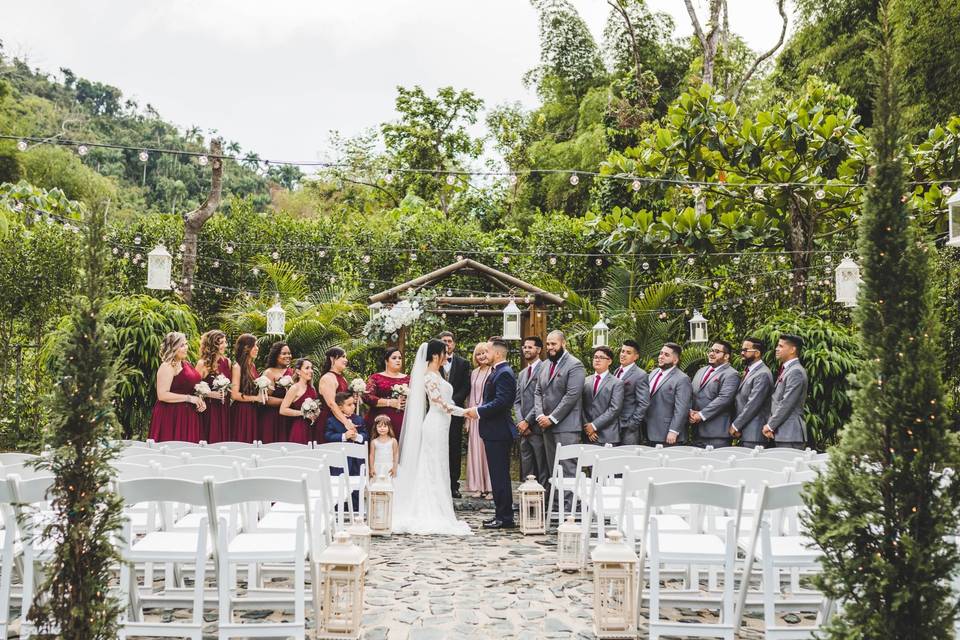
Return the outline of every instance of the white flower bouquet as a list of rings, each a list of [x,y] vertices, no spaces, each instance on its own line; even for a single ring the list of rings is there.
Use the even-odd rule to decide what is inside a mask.
[[[254,385],[257,387],[261,403],[265,405],[268,392],[273,386],[272,382],[266,375],[262,375],[254,380]]]
[[[194,390],[195,395],[199,397],[204,398],[208,394],[212,392],[210,387],[205,381],[201,381],[195,385]]]
[[[226,396],[232,385],[231,380],[222,374],[217,374],[214,379],[212,385],[212,390],[223,394],[221,399],[222,403],[226,403]]]
[[[356,378],[351,381],[349,385],[349,389],[352,393],[357,394],[363,394],[366,390],[366,382],[360,378]]]
[[[312,398],[308,398],[301,404],[301,414],[312,423],[319,415],[321,407],[318,401]]]
[[[276,385],[283,388],[287,389],[293,384],[293,380],[292,376],[288,375],[283,375],[276,381]]]
[[[407,397],[409,394],[409,388],[407,384],[396,384],[391,387],[391,397],[396,398]]]

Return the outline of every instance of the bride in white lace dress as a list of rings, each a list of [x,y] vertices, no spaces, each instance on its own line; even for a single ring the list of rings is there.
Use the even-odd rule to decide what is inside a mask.
[[[468,535],[472,533],[467,523],[456,519],[449,481],[449,463],[448,444],[451,415],[463,416],[463,409],[452,403],[452,387],[439,372],[446,352],[444,343],[434,340],[420,346],[413,367],[401,434],[400,455],[394,494],[393,531],[397,533],[457,535]]]

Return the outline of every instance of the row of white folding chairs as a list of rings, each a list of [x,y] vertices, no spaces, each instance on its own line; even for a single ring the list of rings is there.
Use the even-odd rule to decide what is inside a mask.
[[[659,638],[662,634],[692,636],[718,636],[732,640],[740,628],[744,611],[749,607],[762,607],[765,638],[808,637],[828,616],[833,604],[818,594],[802,594],[799,598],[783,598],[780,592],[779,569],[803,567],[815,570],[819,568],[819,553],[806,548],[803,538],[778,530],[781,512],[802,509],[801,484],[763,485],[750,526],[745,526],[744,505],[745,483],[731,484],[698,480],[660,482],[642,478],[647,469],[627,473],[624,479],[625,489],[644,493],[642,524],[640,534],[636,612],[640,610],[644,597],[644,585],[648,585],[649,617],[648,626],[651,638]],[[718,622],[697,624],[673,622],[661,618],[661,604],[665,600],[672,607],[715,608],[719,610]],[[818,618],[814,627],[781,627],[775,616],[778,607],[805,606],[817,606]],[[672,582],[660,584],[662,572],[672,564],[698,568],[680,589],[670,589]],[[670,528],[659,513],[676,508],[689,509],[688,523],[683,528]],[[715,581],[716,570],[710,572],[710,580],[705,590],[699,586],[699,567],[720,568],[722,588]],[[752,589],[754,564],[761,566],[759,591]],[[728,514],[719,528],[709,517],[716,513]],[[739,594],[734,593],[738,571],[741,577]],[[745,556],[742,566],[737,558],[740,552]]]

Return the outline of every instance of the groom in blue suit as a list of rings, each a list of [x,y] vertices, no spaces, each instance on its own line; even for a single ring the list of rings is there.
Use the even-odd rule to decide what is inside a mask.
[[[466,410],[465,416],[479,419],[479,432],[484,444],[491,481],[493,497],[496,510],[494,519],[482,523],[485,529],[508,529],[516,527],[513,517],[510,472],[510,453],[514,439],[518,438],[518,432],[511,416],[516,394],[516,376],[506,360],[508,349],[506,342],[494,338],[490,343],[490,363],[493,368],[484,385],[481,405]]]

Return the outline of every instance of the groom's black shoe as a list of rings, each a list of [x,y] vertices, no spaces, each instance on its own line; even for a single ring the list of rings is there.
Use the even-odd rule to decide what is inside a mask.
[[[498,519],[495,517],[488,520],[483,521],[482,524],[484,526],[492,524],[498,522]]]
[[[459,499],[463,497],[458,489],[453,489],[451,493],[452,493],[452,498],[455,498]]]
[[[512,521],[508,522],[495,519],[491,522],[486,522],[482,525],[484,529],[513,529],[518,526]]]

